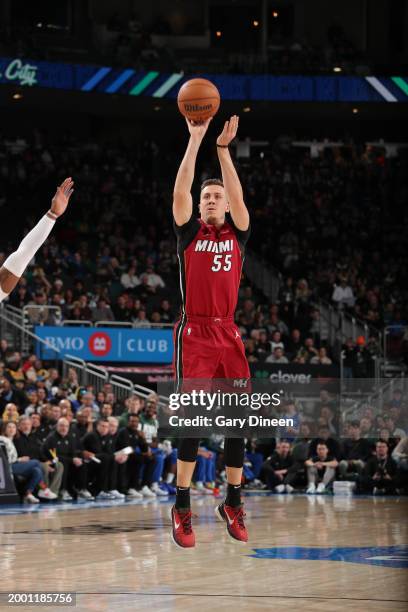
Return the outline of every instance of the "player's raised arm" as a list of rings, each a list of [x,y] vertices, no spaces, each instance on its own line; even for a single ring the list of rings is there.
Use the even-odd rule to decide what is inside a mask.
[[[249,227],[249,213],[244,201],[242,186],[232,160],[228,147],[237,134],[238,124],[239,120],[238,116],[234,115],[225,124],[222,132],[217,139],[217,150],[221,168],[223,182],[227,200],[229,204],[231,216],[235,225],[239,230],[246,231]]]
[[[64,213],[68,205],[71,196],[73,192],[73,182],[71,178],[66,178],[58,188],[52,200],[51,207],[48,211],[31,231],[25,236],[17,250],[8,257],[0,269],[0,301],[14,289],[29,263],[35,254],[45,241],[50,233],[55,223],[56,219]]]
[[[194,178],[196,160],[199,148],[210,123],[211,118],[201,124],[196,124],[186,119],[188,127],[190,133],[190,137],[185,154],[178,171],[176,178],[173,195],[173,214],[175,221],[178,226],[184,225],[191,218],[193,206],[191,191],[192,185]]]

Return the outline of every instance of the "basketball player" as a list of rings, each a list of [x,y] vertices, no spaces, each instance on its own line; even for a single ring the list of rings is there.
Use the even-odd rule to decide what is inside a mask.
[[[250,233],[249,214],[243,198],[243,191],[228,148],[238,130],[238,116],[232,116],[216,141],[222,179],[208,179],[202,184],[199,207],[200,219],[194,215],[191,192],[197,155],[210,121],[197,125],[187,121],[190,139],[175,181],[173,206],[174,226],[177,242],[182,300],[181,317],[175,328],[175,343],[174,364],[176,381],[180,384],[183,379],[248,379],[250,375],[243,344],[234,319],[243,262],[244,248]],[[245,543],[248,538],[241,501],[241,480],[244,455],[244,439],[226,437],[224,451],[228,485],[225,501],[216,508],[217,517],[225,521],[229,537]],[[182,439],[178,451],[176,501],[171,511],[173,540],[181,547],[194,547],[195,538],[191,523],[190,484],[194,471],[199,439]],[[226,221],[226,213],[230,213],[230,220]]]
[[[63,182],[57,189],[56,193],[53,197],[50,210],[46,213],[34,228],[25,236],[17,250],[8,257],[0,269],[0,302],[2,302],[15,287],[19,281],[32,258],[48,237],[58,217],[64,213],[68,205],[71,196],[73,192],[73,182],[71,178],[67,178]]]

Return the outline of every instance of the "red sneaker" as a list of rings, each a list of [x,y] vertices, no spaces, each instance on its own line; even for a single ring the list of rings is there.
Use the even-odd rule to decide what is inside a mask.
[[[192,514],[191,510],[180,512],[173,506],[171,509],[172,531],[172,537],[174,542],[179,546],[185,548],[195,547],[195,536],[191,522]]]
[[[238,541],[246,543],[248,540],[248,533],[244,521],[245,514],[242,506],[235,507],[227,506],[224,502],[215,508],[215,512],[219,519],[226,522],[227,527],[227,531],[231,538]]]

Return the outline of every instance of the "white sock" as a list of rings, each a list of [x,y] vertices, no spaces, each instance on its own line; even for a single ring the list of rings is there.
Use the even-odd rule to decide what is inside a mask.
[[[167,484],[171,484],[174,480],[175,476],[176,475],[172,473],[168,473],[166,477],[166,482]]]
[[[44,215],[33,229],[25,236],[17,250],[6,259],[3,265],[6,269],[17,277],[21,277],[34,255],[46,240],[55,224],[55,220],[45,215]]]

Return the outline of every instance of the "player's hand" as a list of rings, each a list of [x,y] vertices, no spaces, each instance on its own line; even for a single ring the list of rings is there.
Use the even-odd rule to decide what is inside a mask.
[[[233,115],[230,120],[225,122],[224,127],[222,133],[218,137],[216,141],[217,145],[228,146],[236,136],[238,128],[239,121],[239,117],[237,115]]]
[[[65,179],[57,189],[56,193],[52,199],[51,210],[56,216],[62,215],[65,211],[68,205],[71,196],[73,192],[74,183],[71,177]]]
[[[204,137],[210,123],[212,119],[212,117],[201,123],[196,123],[186,118],[186,121],[191,138],[196,141],[201,142]]]

